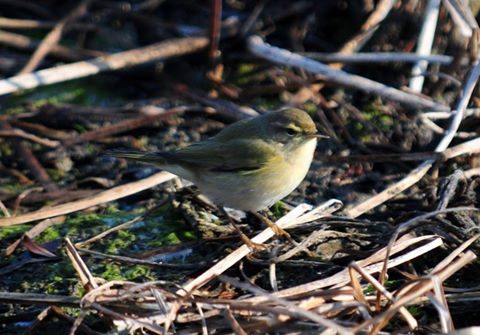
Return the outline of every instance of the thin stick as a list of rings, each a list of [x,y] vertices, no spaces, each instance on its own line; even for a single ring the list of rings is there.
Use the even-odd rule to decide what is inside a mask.
[[[344,54],[349,54],[354,52],[362,48],[362,47],[368,40],[377,29],[379,25],[386,17],[390,12],[394,5],[396,1],[394,0],[381,0],[378,4],[375,9],[364,23],[361,28],[359,33],[353,38],[349,41],[340,49],[339,53]]]
[[[369,198],[365,201],[358,204],[355,204],[351,207],[346,209],[346,215],[352,218],[355,218],[372,209],[392,198],[401,193],[410,187],[418,182],[427,172],[431,168],[432,164],[431,159],[421,164],[413,170],[406,176],[399,181],[388,187],[384,190],[374,196]]]
[[[452,20],[456,25],[459,30],[464,37],[469,38],[472,36],[474,30],[477,30],[479,27],[475,17],[472,12],[469,6],[468,2],[461,1],[455,0],[444,0],[443,3],[446,8],[451,16]]]
[[[441,282],[439,281],[437,276],[432,276],[431,278],[434,285],[434,295],[430,293],[426,295],[431,301],[435,308],[437,309],[442,329],[442,333],[446,334],[450,334],[454,329],[454,327],[451,314],[449,310],[448,305],[443,287]]]
[[[468,155],[477,154],[480,152],[480,138],[475,138],[475,139],[465,142],[449,148],[442,152],[445,159],[449,159],[468,154]]]
[[[91,255],[94,257],[100,259],[107,259],[120,262],[131,264],[136,264],[148,266],[153,267],[174,268],[179,269],[191,269],[200,267],[205,264],[199,263],[192,264],[182,263],[174,263],[158,262],[140,259],[124,256],[111,255],[91,250],[88,249],[78,248],[78,252]]]
[[[66,244],[66,251],[69,258],[79,277],[84,288],[88,291],[98,288],[98,284],[83,260],[72,243],[68,237],[65,238]]]
[[[55,206],[42,209],[22,215],[14,217],[0,219],[0,227],[4,227],[14,225],[26,223],[71,213],[104,203],[122,198],[131,195],[175,178],[175,175],[162,171],[144,179],[115,187],[92,196],[72,202]]]
[[[196,305],[198,311],[201,318],[202,324],[202,335],[207,335],[209,334],[207,325],[206,320],[204,315],[203,310],[200,303],[196,303],[195,305]]]
[[[430,55],[436,28],[441,0],[429,0],[425,12],[425,18],[418,40],[416,53],[419,55]],[[416,63],[412,70],[412,78],[410,79],[409,88],[414,92],[421,93],[425,77],[421,74],[427,72],[428,63],[425,59]]]
[[[148,214],[143,214],[138,216],[137,216],[131,220],[128,221],[113,227],[94,236],[84,241],[79,242],[75,243],[75,247],[77,248],[81,248],[86,246],[87,245],[104,238],[105,237],[112,233],[120,230],[125,229],[135,224],[144,220],[147,215]]]
[[[6,206],[5,206],[1,200],[0,201],[0,209],[4,216],[8,218],[9,217],[11,217],[11,215],[9,211]]]
[[[210,37],[208,55],[211,60],[215,60],[220,56],[220,52],[218,48],[219,44],[221,31],[222,9],[222,0],[211,0],[210,25],[210,31],[209,33]]]
[[[463,243],[433,268],[431,271],[432,274],[435,274],[440,271],[446,267],[457,257],[462,253],[475,242],[479,239],[480,235],[478,234],[477,234]]]
[[[478,168],[474,168],[467,170],[464,172],[465,178],[469,179],[475,176],[476,176],[480,175],[480,167]]]
[[[476,138],[451,147],[442,152],[416,152],[406,153],[384,154],[370,154],[360,155],[338,156],[333,156],[323,155],[319,156],[320,160],[324,163],[353,162],[385,162],[408,161],[415,161],[428,160],[445,161],[459,156],[476,154],[480,152],[480,138]]]
[[[453,61],[453,57],[445,55],[418,55],[413,53],[391,52],[362,52],[349,55],[338,53],[326,53],[304,52],[300,54],[306,57],[314,59],[322,62],[331,63],[377,63],[400,62],[411,63],[409,62],[427,61],[430,63],[435,63],[444,65],[448,65]]]
[[[152,115],[148,115],[124,120],[105,126],[101,128],[85,132],[81,134],[66,138],[61,142],[65,146],[71,146],[76,144],[95,140],[118,134],[124,132],[154,124],[159,121],[167,118],[171,116],[185,111],[190,109],[190,107],[185,106],[181,106],[165,110],[160,110],[159,113]]]
[[[251,252],[250,248],[245,243],[234,251],[196,278],[183,286],[183,289],[176,293],[184,296],[186,292],[190,292],[198,288],[206,283],[213,278],[218,276],[235,264]],[[311,207],[305,204],[301,204],[295,208],[286,215],[277,221],[276,224],[280,225],[298,217]],[[275,235],[271,228],[267,228],[259,234],[252,238],[252,242],[261,244],[263,243]]]
[[[387,272],[388,268],[388,262],[392,248],[396,240],[401,233],[403,233],[419,223],[429,218],[434,217],[440,214],[469,210],[477,210],[472,207],[458,207],[456,208],[449,208],[426,213],[415,217],[404,222],[397,226],[397,227],[389,241],[389,242],[386,248],[386,253],[382,269],[379,275],[379,282],[383,285],[386,279]],[[380,295],[377,295],[377,307],[380,303]]]
[[[236,335],[248,335],[235,318],[233,314],[229,308],[226,308],[224,311],[224,315],[230,326]]]
[[[88,6],[91,0],[83,0],[79,5],[74,8],[71,12],[56,24],[54,28],[51,32],[47,34],[33,54],[30,59],[24,67],[20,70],[19,74],[28,73],[33,71],[42,61],[47,55],[54,46],[58,44],[63,33],[69,23],[73,21],[86,14]]]
[[[436,119],[448,119],[451,117],[451,113],[447,112],[428,112],[420,115],[421,118]],[[479,119],[480,115],[480,108],[467,108],[464,113],[464,117],[473,116]]]
[[[50,49],[50,54],[56,57],[64,60],[73,61],[78,61],[90,57],[98,57],[103,56],[106,54],[99,51],[83,49],[84,48],[71,48],[59,45],[55,45]],[[0,44],[5,45],[9,47],[18,49],[23,50],[34,50],[38,48],[39,42],[29,37],[23,35],[2,30],[0,30]]]
[[[471,70],[468,76],[460,99],[452,115],[452,120],[450,125],[447,130],[445,135],[437,146],[435,150],[437,152],[441,152],[447,149],[449,145],[453,139],[459,127],[462,120],[463,120],[464,114],[470,100],[470,98],[477,83],[478,79],[480,75],[480,63],[478,58],[473,65]]]
[[[28,140],[32,142],[37,143],[50,148],[55,148],[59,146],[60,142],[58,141],[52,140],[45,138],[40,137],[36,135],[29,133],[26,132],[20,129],[12,129],[8,130],[0,130],[0,137],[14,137],[23,139]]]
[[[258,36],[251,36],[248,40],[248,48],[253,54],[257,56],[278,64],[296,67],[315,74],[325,76],[328,81],[339,85],[356,89],[361,90],[370,94],[376,94],[380,96],[403,104],[411,108],[420,108],[428,110],[443,111],[449,111],[448,107],[425,98],[413,95],[357,75],[353,75],[343,71],[333,69],[326,65],[313,60],[291,52],[287,50],[272,46],[266,43]]]
[[[46,21],[23,19],[15,19],[3,17],[0,17],[0,29],[48,29],[53,28],[57,23],[53,21]],[[69,27],[70,29],[87,30],[94,30],[96,26],[92,24],[80,23],[81,24],[76,23],[72,23]]]
[[[185,38],[172,39],[145,47],[131,50],[89,60],[59,66],[38,71],[31,73],[14,76],[0,81],[0,95],[4,95],[23,90],[85,77],[97,74],[106,71],[116,70],[137,65],[192,53],[196,52],[206,47],[208,43],[208,39],[204,37],[189,37]]]
[[[68,296],[55,295],[45,294],[27,293],[5,292],[0,292],[0,301],[4,303],[30,304],[38,304],[59,305],[63,305],[75,307],[78,307],[80,303],[80,298]]]
[[[445,156],[441,153],[427,152],[411,152],[409,153],[403,153],[385,154],[381,153],[377,154],[357,154],[345,156],[331,155],[318,155],[319,159],[323,164],[328,163],[338,164],[340,162],[348,162],[352,163],[365,162],[387,162],[410,161],[422,161],[427,159],[444,160]]]

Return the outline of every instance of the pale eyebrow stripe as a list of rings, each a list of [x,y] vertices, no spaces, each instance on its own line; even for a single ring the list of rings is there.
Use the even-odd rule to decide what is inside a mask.
[[[292,123],[291,123],[286,127],[289,128],[290,128],[298,132],[302,132],[302,129],[294,124]]]

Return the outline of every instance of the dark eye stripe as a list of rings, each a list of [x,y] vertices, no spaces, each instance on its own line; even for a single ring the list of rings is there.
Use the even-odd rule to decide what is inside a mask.
[[[289,136],[292,136],[297,134],[299,132],[296,129],[289,127],[285,129],[287,130],[286,131]]]

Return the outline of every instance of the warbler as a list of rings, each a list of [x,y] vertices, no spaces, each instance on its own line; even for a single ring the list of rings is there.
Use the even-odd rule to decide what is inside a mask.
[[[248,119],[239,121],[221,130],[216,136],[177,150],[162,152],[114,151],[114,156],[153,164],[180,177],[188,180],[197,185],[202,193],[219,206],[255,212],[269,207],[292,192],[306,176],[312,161],[318,138],[327,137],[317,133],[316,125],[307,113],[299,109],[289,108],[284,110],[270,112]]]

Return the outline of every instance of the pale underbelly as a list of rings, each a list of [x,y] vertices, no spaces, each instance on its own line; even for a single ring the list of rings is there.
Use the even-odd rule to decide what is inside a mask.
[[[222,206],[249,211],[256,211],[267,208],[288,195],[297,187],[304,178],[308,170],[308,166],[304,168],[297,168],[295,172],[290,166],[286,166],[282,171],[278,171],[274,173],[265,172],[260,175],[241,175],[229,173],[217,173],[207,176],[195,182],[201,191],[215,203]]]

